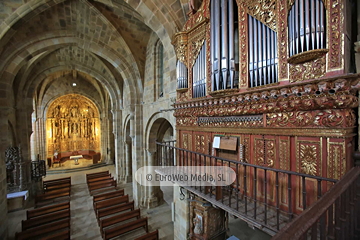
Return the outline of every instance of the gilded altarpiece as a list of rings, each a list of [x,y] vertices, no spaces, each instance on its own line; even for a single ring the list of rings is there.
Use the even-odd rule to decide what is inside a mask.
[[[100,125],[99,112],[93,102],[83,96],[75,94],[69,94],[61,97],[53,101],[49,107],[47,113],[46,125],[48,153],[48,156],[52,156],[56,150],[58,153],[65,152],[70,152],[82,150],[92,150],[96,152],[100,152]]]

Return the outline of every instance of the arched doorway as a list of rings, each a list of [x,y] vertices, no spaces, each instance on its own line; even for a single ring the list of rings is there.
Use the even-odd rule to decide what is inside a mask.
[[[95,104],[90,99],[78,94],[68,94],[55,99],[49,106],[46,116],[46,131],[47,157],[52,158],[56,152],[58,160],[64,161],[68,160],[70,156],[81,155],[85,158],[90,159],[98,160],[100,157],[93,157],[99,155],[101,147],[101,137],[100,116],[99,111]]]
[[[149,123],[149,131],[147,131],[147,160],[144,165],[158,166],[161,164],[157,161],[158,151],[157,153],[156,141],[161,142],[166,142],[174,140],[174,129],[170,122],[166,119],[161,117]],[[154,207],[160,204],[164,199],[167,204],[171,205],[173,198],[173,187],[163,186],[157,187],[159,186],[153,186],[151,187],[147,187],[146,191],[145,206],[149,208]]]

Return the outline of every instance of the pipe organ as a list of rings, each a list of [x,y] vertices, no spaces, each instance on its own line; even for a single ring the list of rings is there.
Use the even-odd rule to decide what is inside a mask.
[[[249,33],[248,40],[249,58],[249,73],[250,87],[255,87],[268,84],[274,83],[278,81],[278,65],[277,42],[277,34],[263,23],[252,16],[248,16],[248,27]]]
[[[296,54],[311,50],[318,49],[325,49],[326,45],[326,13],[324,4],[322,0],[295,0],[295,1],[289,13],[288,20],[289,51],[289,55],[290,57]]]
[[[220,157],[220,153],[226,153],[226,157],[239,162],[244,161],[251,164],[337,179],[341,178],[353,165],[352,154],[354,150],[357,120],[354,108],[359,106],[358,92],[360,88],[360,75],[350,73],[347,67],[351,61],[350,57],[352,44],[348,35],[351,24],[351,16],[346,16],[349,12],[349,0],[339,1],[319,0],[269,0],[263,1],[233,0],[203,0],[200,8],[195,12],[191,12],[182,30],[175,34],[173,42],[177,57],[188,69],[188,88],[177,89],[177,97],[174,105],[177,131],[177,147]],[[295,213],[303,210],[302,201],[297,195],[289,197],[284,190],[281,196],[283,209],[292,208]],[[212,146],[216,136],[238,139],[238,144],[231,150],[218,151]],[[275,176],[263,175],[258,178],[259,182],[274,182]],[[316,189],[316,182],[307,181],[306,188]],[[302,186],[297,182],[293,182],[292,187],[302,191]],[[253,186],[246,185],[250,196]],[[316,191],[309,198],[316,200]],[[271,199],[275,195],[269,194],[266,198]]]
[[[192,70],[193,74],[193,98],[203,97],[206,96],[206,50],[205,46],[206,44],[204,43],[196,60]]]
[[[177,75],[177,88],[180,89],[184,89],[188,88],[188,81],[187,76],[188,72],[187,68],[184,63],[178,60],[177,63],[176,71]]]
[[[212,91],[215,91],[225,89],[232,89],[238,87],[238,75],[236,75],[238,62],[237,63],[239,49],[238,40],[238,22],[237,5],[235,0],[213,0],[211,3],[211,21],[210,25],[211,31],[211,49],[212,77],[211,75],[212,83]]]
[[[50,106],[47,112],[47,118],[46,122],[47,136],[48,156],[52,156],[55,151],[62,152],[68,152],[82,150],[93,150],[96,152],[100,152],[100,122],[98,110],[94,104],[88,99],[80,95],[74,94],[70,94],[61,97],[55,100]]]

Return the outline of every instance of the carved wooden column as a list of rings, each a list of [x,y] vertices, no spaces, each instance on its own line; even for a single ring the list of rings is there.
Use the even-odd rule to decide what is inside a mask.
[[[190,206],[190,239],[195,240],[205,240],[209,239],[216,240],[225,239],[226,232],[225,221],[225,210],[219,209],[212,207],[212,204],[198,197],[193,197]]]

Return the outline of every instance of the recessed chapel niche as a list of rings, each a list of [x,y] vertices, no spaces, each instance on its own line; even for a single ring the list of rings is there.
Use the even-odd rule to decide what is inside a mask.
[[[48,157],[52,157],[55,151],[62,152],[91,151],[98,152],[100,151],[100,125],[99,112],[96,106],[90,99],[78,94],[68,94],[55,99],[50,105],[47,112],[46,126]]]

